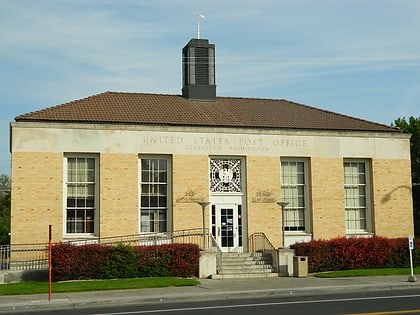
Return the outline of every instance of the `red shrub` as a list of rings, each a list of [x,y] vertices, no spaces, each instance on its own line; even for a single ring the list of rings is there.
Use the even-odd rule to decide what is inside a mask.
[[[309,272],[317,272],[337,270],[374,268],[393,267],[408,267],[409,254],[408,247],[408,242],[406,238],[390,239],[379,237],[364,238],[360,237],[347,238],[343,237],[329,240],[316,240],[305,243],[298,243],[291,246],[294,249],[297,256],[308,256],[308,268]]]
[[[134,248],[140,256],[138,260],[139,272],[142,276],[156,276],[156,274],[161,274],[179,277],[190,277],[198,275],[200,250],[198,246],[194,244],[166,244],[168,245],[150,246],[139,246]]]
[[[52,246],[52,256],[53,278],[54,281],[61,281],[73,279],[89,279],[96,278],[101,265],[106,257],[109,255],[109,247],[97,245],[89,245],[77,246],[66,243],[60,243]]]
[[[174,246],[168,245],[167,249],[171,254],[171,260],[170,265],[167,265],[168,270],[170,270],[173,276],[182,277],[190,277],[197,276],[199,271],[199,261],[200,251],[198,245],[188,244],[174,244]]]
[[[70,244],[62,243],[53,246],[51,253],[52,258],[53,280],[58,281],[70,279],[74,279],[73,267],[76,259],[75,250],[74,246]]]
[[[198,276],[199,262],[199,246],[192,244],[174,244],[151,246],[137,246],[133,247],[122,245],[111,246],[99,245],[87,245],[77,246],[65,243],[60,243],[53,246],[52,251],[53,277],[53,281],[61,281],[75,279],[96,279],[118,277],[122,278],[129,277],[163,277],[168,276],[187,277]]]

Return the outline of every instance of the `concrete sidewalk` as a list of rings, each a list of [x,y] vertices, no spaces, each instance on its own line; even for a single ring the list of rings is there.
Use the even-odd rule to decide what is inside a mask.
[[[420,281],[414,282],[408,282],[408,276],[386,276],[341,278],[323,279],[310,276],[305,278],[284,277],[263,279],[230,279],[222,280],[200,279],[201,284],[194,287],[178,287],[126,290],[84,292],[74,293],[53,293],[52,301],[48,301],[48,294],[42,294],[11,296],[0,296],[0,313],[9,313],[15,311],[31,310],[78,309],[91,306],[102,305],[141,303],[154,303],[213,300],[222,300],[249,297],[260,297],[296,295],[312,295],[345,292],[367,291],[400,290],[411,288],[416,288],[420,290]]]

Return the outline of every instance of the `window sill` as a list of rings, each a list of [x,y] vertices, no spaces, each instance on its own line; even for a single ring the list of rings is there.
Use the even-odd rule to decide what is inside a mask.
[[[373,237],[374,235],[374,233],[365,231],[352,231],[350,232],[346,232],[346,237]]]
[[[99,243],[99,237],[96,236],[92,234],[68,234],[64,236],[62,241],[65,243],[71,243],[77,245],[97,244]]]
[[[304,231],[285,231],[285,236],[312,236],[312,233],[311,233]]]

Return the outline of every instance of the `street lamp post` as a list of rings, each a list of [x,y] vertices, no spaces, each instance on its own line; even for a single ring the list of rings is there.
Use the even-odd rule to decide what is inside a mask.
[[[201,201],[197,203],[202,207],[202,218],[203,236],[203,249],[207,248],[206,247],[206,236],[205,229],[206,231],[205,222],[205,208],[211,203],[208,201]]]
[[[290,202],[280,201],[282,202],[277,202],[277,205],[281,207],[282,211],[282,243],[283,247],[287,247],[285,245],[285,217],[284,213],[285,208],[289,203]]]

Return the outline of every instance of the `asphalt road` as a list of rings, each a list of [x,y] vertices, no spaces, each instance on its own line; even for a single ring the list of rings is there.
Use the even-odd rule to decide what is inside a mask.
[[[346,294],[308,296],[294,296],[270,298],[248,299],[236,299],[232,300],[180,303],[163,303],[159,304],[125,305],[88,308],[82,309],[27,312],[18,312],[10,314],[37,314],[50,315],[55,314],[66,315],[70,314],[87,315],[124,315],[147,314],[196,315],[207,315],[212,314],[223,315],[227,314],[232,315],[259,315],[274,314],[291,315],[314,314],[318,315],[339,314],[375,315],[384,314],[420,314],[420,289],[358,293],[355,292]]]

